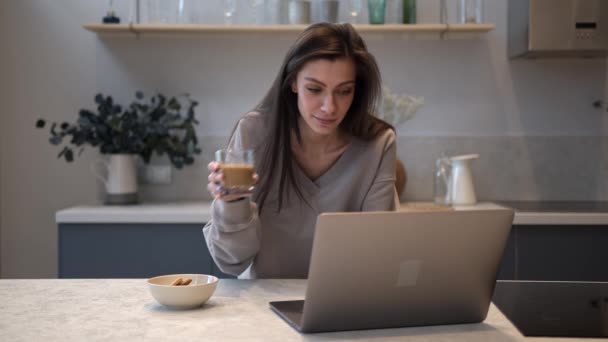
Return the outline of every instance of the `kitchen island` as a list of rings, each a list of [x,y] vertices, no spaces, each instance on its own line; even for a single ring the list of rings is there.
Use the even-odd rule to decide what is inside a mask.
[[[595,341],[591,339],[524,338],[492,303],[487,319],[481,324],[471,324],[339,332],[304,335],[295,331],[269,309],[268,302],[272,300],[303,299],[306,284],[306,280],[247,280],[221,279],[214,295],[202,308],[180,311],[166,309],[155,301],[149,293],[145,279],[32,279],[24,280],[2,279],[0,283],[0,336],[3,341],[192,341],[361,341],[441,341],[503,342],[528,340],[535,341]]]

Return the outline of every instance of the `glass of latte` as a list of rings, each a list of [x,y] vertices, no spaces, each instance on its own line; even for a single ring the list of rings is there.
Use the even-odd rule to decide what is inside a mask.
[[[215,152],[215,158],[219,165],[219,172],[223,174],[220,191],[223,196],[230,195],[241,195],[251,194],[255,185],[254,174],[254,150],[222,149]]]

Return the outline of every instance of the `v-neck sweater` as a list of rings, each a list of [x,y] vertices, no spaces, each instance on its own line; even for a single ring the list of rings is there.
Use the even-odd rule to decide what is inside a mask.
[[[309,178],[296,162],[292,163],[296,180],[301,187],[303,201],[286,182],[288,196],[283,196],[282,210],[278,213],[278,176],[271,187],[262,212],[258,212],[257,204],[248,198],[233,203],[215,199],[212,204],[211,219],[202,230],[211,255],[217,265],[223,272],[247,278],[307,278],[317,215],[329,212],[394,211],[398,206],[398,198],[395,187],[396,140],[394,131],[387,129],[368,142],[354,136],[342,154],[332,166],[314,181]],[[252,149],[257,152],[261,151],[263,140],[269,126],[264,114],[253,112],[245,115],[239,122],[228,147],[238,149]]]

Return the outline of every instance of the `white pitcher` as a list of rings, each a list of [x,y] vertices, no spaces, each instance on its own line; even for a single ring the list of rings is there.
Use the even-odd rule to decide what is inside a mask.
[[[451,204],[456,205],[472,205],[477,203],[472,174],[470,166],[471,161],[478,158],[479,154],[469,154],[465,155],[455,156],[450,158],[451,166],[451,179],[450,183]]]
[[[91,169],[94,175],[104,183],[106,191],[105,200],[106,204],[131,204],[137,202],[137,185],[136,162],[136,155],[132,154],[111,154],[108,162],[102,159],[98,160],[91,165]],[[106,176],[98,172],[98,167],[101,163],[104,167],[106,172]]]

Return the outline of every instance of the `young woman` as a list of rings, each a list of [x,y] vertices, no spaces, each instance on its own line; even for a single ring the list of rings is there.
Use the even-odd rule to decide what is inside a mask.
[[[209,164],[210,171],[208,189],[215,198],[212,205],[212,219],[203,230],[209,250],[216,263],[223,272],[244,277],[261,278],[307,278],[315,224],[318,214],[326,212],[375,211],[395,210],[399,203],[395,187],[395,168],[396,156],[395,135],[391,126],[372,115],[381,92],[380,73],[374,57],[369,53],[364,42],[351,25],[321,23],[310,26],[302,33],[288,52],[271,88],[258,106],[239,120],[230,140],[229,149],[254,149],[256,158],[255,165],[259,180],[252,195],[248,197],[222,196],[219,186],[222,176],[215,161]]]

